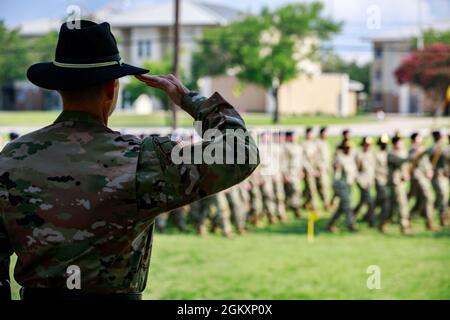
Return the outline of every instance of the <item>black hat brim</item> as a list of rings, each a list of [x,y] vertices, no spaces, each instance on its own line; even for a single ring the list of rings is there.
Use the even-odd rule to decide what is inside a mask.
[[[126,76],[133,75],[141,75],[149,72],[149,70],[126,64],[95,68],[80,69],[59,67],[50,62],[33,64],[27,71],[27,77],[34,85],[50,90],[76,90],[85,88]]]

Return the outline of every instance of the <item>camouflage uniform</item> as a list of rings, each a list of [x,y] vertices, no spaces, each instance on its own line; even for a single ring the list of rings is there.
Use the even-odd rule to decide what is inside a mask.
[[[414,194],[416,198],[416,203],[413,210],[415,210],[421,214],[426,220],[427,229],[432,229],[434,208],[433,203],[433,197],[431,180],[433,173],[432,166],[428,156],[424,156],[419,159],[411,161],[411,187],[415,190]],[[422,151],[421,148],[412,148],[410,152],[410,157],[412,157],[416,154]]]
[[[261,158],[261,162],[259,170],[260,176],[260,190],[262,198],[263,207],[263,211],[267,216],[270,223],[275,223],[277,214],[277,202],[274,187],[273,180],[273,176],[278,169],[278,161],[274,161],[274,153],[271,145],[265,142],[261,142],[259,146]]]
[[[353,154],[346,154],[343,152],[338,152],[334,162],[334,173],[333,186],[336,196],[339,200],[339,204],[337,209],[331,219],[328,225],[328,229],[332,230],[341,214],[345,214],[346,218],[346,223],[349,230],[353,231],[355,230],[354,223],[354,215],[351,206],[351,198],[352,186],[355,181],[357,173],[357,170]]]
[[[294,211],[295,217],[300,217],[301,198],[301,194],[300,181],[302,181],[304,173],[302,164],[303,162],[303,151],[301,145],[297,143],[293,142],[286,142],[284,145],[284,157],[282,167],[285,194],[286,196],[286,206]]]
[[[231,220],[234,225],[240,234],[245,233],[247,215],[245,202],[243,198],[241,193],[240,186],[238,185],[229,189],[225,192],[229,207],[231,216]]]
[[[286,208],[285,204],[286,198],[284,190],[283,170],[283,166],[286,162],[285,158],[286,158],[284,151],[283,145],[279,143],[275,143],[272,147],[274,152],[275,159],[279,159],[279,165],[276,171],[272,176],[273,189],[275,194],[276,210],[277,216],[280,221],[285,222],[287,219]]]
[[[317,209],[316,196],[317,198],[317,190],[316,179],[317,173],[316,169],[317,153],[317,149],[314,140],[306,140],[302,143],[303,157],[303,165],[305,176],[304,202],[304,206],[308,209],[315,210]]]
[[[375,181],[375,157],[373,152],[369,150],[365,151],[361,151],[355,155],[355,159],[358,172],[356,181],[360,192],[360,199],[357,205],[354,210],[355,216],[357,216],[362,207],[365,205],[367,206],[367,213],[364,219],[368,221],[369,225],[373,227],[375,225],[374,208],[374,200],[371,191],[374,185]]]
[[[389,211],[386,216],[380,217],[380,230],[383,231],[386,224],[393,216],[395,211],[398,210],[400,217],[400,223],[401,231],[405,233],[410,230],[410,226],[408,202],[406,186],[406,182],[410,179],[408,164],[412,159],[405,150],[397,150],[393,149],[388,152],[388,183],[390,199],[389,200]]]
[[[432,185],[435,191],[436,195],[436,200],[435,205],[439,213],[440,221],[441,226],[447,226],[449,219],[449,187],[450,165],[450,147],[445,148],[440,144],[438,144],[429,150],[429,156],[433,168],[433,172]]]
[[[330,186],[330,178],[331,154],[330,147],[328,143],[325,139],[319,139],[316,141],[317,151],[317,155],[316,164],[318,175],[316,178],[317,190],[320,197],[326,209],[330,207],[331,203]]]
[[[389,200],[388,175],[388,151],[379,149],[375,154],[375,185],[376,195],[375,204],[375,208],[380,208],[379,217],[383,217],[389,215]]]
[[[156,228],[159,232],[163,233],[166,231],[169,220],[173,220],[174,225],[176,226],[179,231],[183,232],[187,231],[186,220],[186,216],[189,209],[187,205],[186,207],[182,207],[172,210],[171,212],[167,212],[160,215],[156,217],[155,224]]]
[[[29,288],[43,288],[66,289],[66,270],[71,265],[77,265],[81,270],[81,287],[84,292],[97,293],[133,293],[142,292],[146,286],[152,245],[154,223],[156,216],[230,187],[246,178],[255,169],[256,164],[177,164],[172,161],[171,152],[178,144],[167,137],[151,136],[143,140],[131,135],[122,135],[103,125],[100,120],[84,112],[64,111],[53,124],[17,139],[6,146],[0,154],[0,261],[3,268],[13,252],[17,255],[15,278],[20,285]],[[203,130],[215,128],[228,135],[227,129],[245,129],[244,122],[237,112],[217,93],[208,99],[193,93],[183,97],[183,107],[203,123]],[[241,146],[254,158],[258,149],[252,139],[248,140],[245,134],[237,133],[234,157]],[[226,152],[225,145],[221,139],[215,139],[202,143],[201,148],[213,145]]]
[[[263,198],[261,191],[261,187],[262,181],[260,173],[260,167],[258,167],[252,175],[246,180],[247,184],[245,185],[248,191],[248,195],[250,203],[250,206],[248,216],[249,220],[253,225],[257,225],[264,211]]]

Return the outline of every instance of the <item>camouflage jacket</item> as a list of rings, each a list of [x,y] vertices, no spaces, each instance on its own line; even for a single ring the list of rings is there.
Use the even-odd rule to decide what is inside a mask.
[[[336,188],[343,184],[352,186],[351,185],[354,183],[357,176],[357,169],[353,154],[346,154],[343,152],[338,152],[335,158],[333,167],[334,171],[333,182]]]
[[[407,150],[399,150],[391,149],[388,153],[388,183],[391,185],[399,185],[406,181],[410,179],[409,163],[413,158],[411,154],[409,156]]]
[[[361,151],[355,154],[355,158],[357,169],[358,170],[357,177],[357,182],[359,187],[363,189],[369,189],[374,185],[375,181],[375,163],[376,161],[374,153],[371,151],[363,152],[365,151]]]
[[[385,150],[377,150],[375,153],[375,180],[377,185],[380,186],[386,186],[388,181],[388,177],[389,173],[388,168],[388,152]]]
[[[330,147],[327,141],[323,139],[319,139],[316,141],[317,145],[317,169],[323,174],[328,174],[331,168],[330,169],[331,163],[331,152]]]
[[[0,266],[5,268],[13,251],[17,256],[15,278],[21,286],[33,288],[66,288],[66,269],[73,264],[81,269],[81,289],[87,292],[100,293],[119,293],[142,292],[145,287],[149,267],[155,217],[159,214],[182,206],[225,189],[241,181],[251,174],[259,162],[258,150],[255,143],[247,134],[244,122],[236,110],[217,93],[208,99],[196,94],[185,95],[182,106],[197,120],[202,122],[203,132],[209,129],[216,129],[224,135],[200,142],[200,149],[227,150],[225,140],[232,133],[233,156],[237,158],[237,150],[245,150],[247,160],[241,164],[206,164],[201,161],[197,164],[175,164],[171,156],[172,150],[180,145],[167,137],[150,136],[142,140],[134,136],[121,134],[110,129],[88,113],[64,111],[53,124],[15,140],[4,148],[0,155]],[[184,146],[182,152],[191,152],[192,146]],[[251,153],[256,160],[248,162]]]
[[[429,153],[427,152],[428,153],[424,156],[416,160],[412,160],[411,167],[411,174],[413,179],[420,180],[427,180],[431,178],[433,173],[433,168],[429,157]],[[412,158],[415,154],[422,152],[423,152],[422,148],[411,148],[410,152],[409,153]]]

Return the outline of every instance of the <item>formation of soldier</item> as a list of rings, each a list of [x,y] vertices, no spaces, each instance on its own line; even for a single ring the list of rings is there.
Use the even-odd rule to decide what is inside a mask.
[[[450,148],[447,138],[438,131],[432,132],[433,146],[428,148],[423,144],[423,137],[418,132],[411,135],[411,147],[408,152],[404,144],[406,139],[397,133],[392,138],[385,134],[376,138],[362,137],[359,148],[355,148],[350,130],[343,130],[342,139],[335,150],[331,150],[328,138],[327,127],[322,127],[315,138],[314,128],[307,128],[301,143],[297,131],[273,131],[252,132],[258,142],[262,164],[246,181],[230,189],[158,218],[156,226],[159,231],[165,232],[170,218],[180,231],[187,231],[188,220],[192,223],[196,231],[202,235],[211,232],[221,231],[225,236],[230,237],[234,230],[239,234],[245,234],[249,225],[260,226],[266,222],[270,224],[287,222],[288,216],[287,212],[292,211],[295,218],[300,219],[304,213],[322,211],[331,212],[332,216],[327,225],[327,230],[335,233],[338,229],[336,225],[341,215],[345,215],[345,224],[350,231],[357,231],[357,219],[385,233],[388,224],[398,220],[401,232],[405,234],[411,233],[411,216],[420,215],[424,219],[427,230],[438,230],[434,222],[434,213],[438,213],[441,227],[449,224],[449,194]],[[359,197],[356,206],[352,205],[352,194],[355,189]],[[414,205],[410,208],[410,200],[414,200]]]
[[[377,138],[362,137],[359,148],[355,148],[349,129],[342,132],[342,139],[334,152],[329,145],[327,127],[321,127],[315,137],[313,128],[307,128],[301,143],[297,132],[293,130],[252,132],[259,145],[261,164],[253,175],[239,185],[189,205],[161,215],[156,220],[157,231],[164,233],[171,222],[180,232],[188,232],[190,223],[198,234],[204,235],[210,232],[222,232],[227,238],[236,233],[241,235],[246,233],[249,225],[260,226],[266,222],[270,224],[287,222],[289,210],[299,220],[303,213],[322,210],[333,213],[326,230],[335,233],[338,229],[336,225],[341,215],[345,215],[345,224],[350,231],[357,231],[357,218],[385,233],[388,223],[398,220],[401,232],[407,234],[411,233],[411,216],[418,215],[423,217],[427,230],[436,230],[434,215],[438,213],[440,226],[447,226],[449,222],[449,204],[450,148],[447,137],[439,131],[432,132],[433,147],[425,147],[422,134],[415,133],[410,136],[411,144],[409,152],[404,145],[406,139],[398,133],[391,137],[385,134]],[[352,190],[358,190],[359,197],[356,206],[352,206]],[[186,135],[181,138],[187,143],[193,143],[193,136]],[[10,140],[15,139],[18,135],[11,133]]]

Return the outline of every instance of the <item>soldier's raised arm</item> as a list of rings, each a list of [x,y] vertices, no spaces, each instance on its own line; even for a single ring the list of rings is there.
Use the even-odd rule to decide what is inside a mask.
[[[248,133],[243,120],[234,108],[217,93],[208,99],[195,92],[190,92],[173,75],[167,76],[139,76],[138,78],[150,86],[158,88],[166,92],[173,101],[192,116],[197,121],[201,122],[202,126],[203,142],[198,145],[190,145],[183,147],[168,137],[161,137],[151,136],[142,142],[137,171],[137,193],[139,209],[151,215],[155,215],[178,207],[226,189],[242,181],[254,171],[259,163],[259,156],[257,146]],[[190,159],[187,163],[182,159]]]

